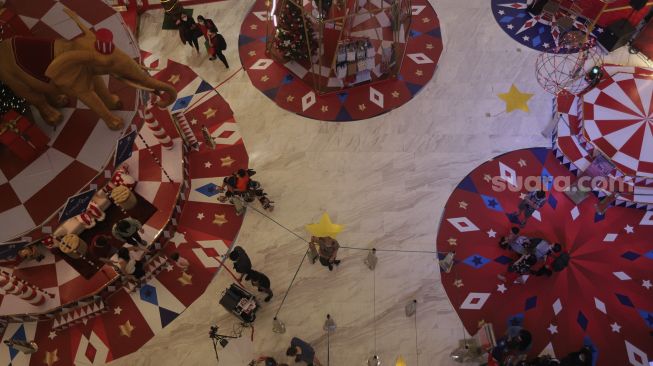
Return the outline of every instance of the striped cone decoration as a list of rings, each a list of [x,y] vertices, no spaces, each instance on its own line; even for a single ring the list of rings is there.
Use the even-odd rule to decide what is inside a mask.
[[[45,297],[43,293],[37,289],[31,286],[29,286],[4,273],[0,273],[0,287],[5,293],[17,296],[32,305],[37,306],[43,304],[45,301]]]
[[[199,145],[199,142],[192,129],[188,121],[183,113],[179,112],[174,112],[172,115],[177,122],[179,127],[183,134],[188,144],[194,149],[198,149]]]
[[[163,147],[169,150],[173,148],[173,141],[163,127],[155,118],[152,112],[154,106],[152,100],[147,104],[143,118],[146,124]]]

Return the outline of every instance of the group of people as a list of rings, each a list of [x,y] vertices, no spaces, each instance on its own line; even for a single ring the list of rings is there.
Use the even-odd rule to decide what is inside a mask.
[[[219,32],[217,27],[213,21],[200,15],[196,23],[192,16],[183,12],[178,20],[177,18],[176,24],[178,27],[180,38],[183,44],[187,44],[195,48],[197,53],[200,53],[198,38],[203,37],[210,60],[220,59],[226,68],[229,69],[229,65],[223,51],[227,50],[227,44],[225,39]]]
[[[257,288],[258,291],[266,294],[267,295],[264,299],[265,302],[269,302],[273,296],[270,279],[264,274],[253,269],[251,261],[249,257],[243,248],[237,245],[229,254],[229,258],[233,263],[233,267],[236,272],[241,275],[238,281],[246,280],[251,282],[252,285]]]
[[[257,173],[252,169],[239,169],[239,170],[224,178],[222,184],[218,189],[225,194],[217,199],[223,202],[228,201],[234,205],[237,215],[241,215],[245,212],[247,204],[252,202],[257,198],[264,209],[270,211],[274,210],[274,204],[263,190],[259,182],[250,178]]]

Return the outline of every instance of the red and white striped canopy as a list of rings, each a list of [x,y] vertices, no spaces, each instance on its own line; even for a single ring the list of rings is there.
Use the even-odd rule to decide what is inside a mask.
[[[653,177],[653,71],[639,68],[624,68],[615,73],[605,72],[606,77],[583,97],[583,132],[588,141],[610,158],[624,174],[634,176]]]

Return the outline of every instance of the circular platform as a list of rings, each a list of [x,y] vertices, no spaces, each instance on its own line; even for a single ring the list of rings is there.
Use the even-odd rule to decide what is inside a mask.
[[[174,135],[175,145],[174,150],[165,150],[143,129],[142,134],[149,147],[137,139],[134,154],[128,164],[137,172],[139,193],[158,209],[146,224],[146,237],[160,233],[159,240],[163,245],[162,251],[149,262],[154,274],[144,285],[134,291],[109,285],[104,291],[110,292],[101,302],[77,306],[68,316],[37,322],[9,323],[3,338],[35,339],[39,346],[39,351],[31,356],[9,351],[8,347],[0,347],[0,361],[17,365],[41,365],[46,360],[58,360],[53,365],[103,364],[136,351],[171,322],[203,293],[220,266],[219,260],[233,243],[243,222],[243,216],[237,216],[232,205],[217,202],[215,187],[221,183],[223,177],[238,169],[248,167],[248,157],[232,112],[225,100],[207,83],[187,66],[144,52],[143,59],[145,65],[160,70],[155,75],[157,79],[172,83],[178,91],[178,100],[166,110],[156,111],[157,120],[167,126],[170,114],[175,115],[182,127],[187,126],[186,137],[199,141],[199,150],[187,152],[185,156],[187,163],[185,176],[166,156],[175,156],[180,143],[178,135]],[[165,258],[174,252],[178,252],[191,263],[188,273],[184,273]],[[176,192],[158,165],[151,163],[150,149],[160,159],[166,171],[180,188],[183,198],[176,200]],[[214,150],[203,144],[201,127],[205,125],[217,144]],[[65,276],[72,276],[70,272],[62,273],[57,265],[47,264],[55,281],[65,281]],[[80,292],[88,284],[77,275],[75,284]],[[62,318],[69,326],[61,326]],[[165,227],[157,229],[157,222]]]
[[[497,337],[502,336],[510,324],[521,324],[533,334],[532,356],[546,350],[562,357],[586,344],[593,348],[597,366],[624,365],[643,365],[653,358],[653,344],[650,332],[653,326],[653,274],[650,269],[653,262],[653,246],[649,239],[653,233],[653,213],[619,207],[611,208],[605,216],[596,214],[595,206],[597,200],[591,193],[577,206],[562,192],[548,191],[546,205],[534,214],[522,230],[523,235],[563,244],[571,257],[568,268],[549,277],[528,277],[525,284],[504,284],[497,277],[515,257],[514,253],[500,248],[497,243],[513,227],[508,215],[516,210],[524,189],[498,191],[496,182],[518,182],[521,177],[574,177],[548,148],[535,148],[514,151],[499,156],[477,167],[458,184],[445,206],[437,238],[437,248],[441,257],[447,252],[455,251],[455,263],[450,273],[441,273],[443,285],[450,300],[468,332],[474,335],[483,323],[492,323]]]
[[[46,124],[33,108],[34,123],[50,139],[45,149],[40,151],[28,161],[22,160],[6,147],[0,145],[0,243],[24,236],[34,239],[49,232],[56,223],[56,214],[69,197],[88,188],[89,184],[98,179],[104,180],[104,170],[111,165],[116,142],[123,132],[110,130],[97,115],[80,102],[72,99],[67,107],[61,109],[65,120],[55,128]],[[112,8],[100,1],[93,7],[85,6],[83,2],[70,0],[64,1],[43,0],[32,2],[10,0],[6,4],[8,23],[3,36],[23,35],[47,38],[60,38],[71,39],[83,33],[70,17],[63,12],[64,5],[73,10],[94,29],[107,28],[113,32],[115,45],[134,58],[139,57],[139,50],[122,18]],[[138,107],[138,91],[109,76],[108,85],[110,90],[120,96],[124,106],[113,113],[123,118],[127,127],[132,120]]]
[[[527,6],[527,0],[491,0],[491,8],[495,19],[503,31],[510,37],[522,45],[541,52],[554,52],[559,44],[565,32],[558,25],[558,20],[565,18],[571,19],[572,29],[585,33],[588,29],[584,24],[584,19],[573,15],[563,8],[559,8],[554,15],[543,12],[539,15],[533,16],[526,10]],[[560,49],[557,53],[571,53],[576,52],[576,50]],[[603,31],[600,27],[596,27],[592,32],[594,36]]]
[[[239,40],[239,51],[241,62],[253,85],[283,109],[313,119],[329,121],[351,121],[369,118],[382,114],[399,107],[411,100],[434,75],[443,47],[439,21],[433,7],[425,0],[412,0],[412,22],[410,30],[410,38],[401,42],[407,42],[406,52],[397,78],[362,85],[322,95],[312,90],[312,71],[294,63],[282,64],[275,61],[266,54],[266,31],[269,26],[267,18],[268,7],[265,0],[257,0],[246,17],[242,25]],[[372,19],[357,23],[353,29],[353,34],[368,36],[378,51],[380,46],[391,41],[392,32],[383,32],[382,20],[372,17]],[[377,6],[370,0],[370,6]]]

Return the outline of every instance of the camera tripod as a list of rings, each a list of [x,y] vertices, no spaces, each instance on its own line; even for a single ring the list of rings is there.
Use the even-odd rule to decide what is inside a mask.
[[[218,331],[219,327],[215,325],[210,327],[209,337],[212,341],[212,343],[216,359],[217,364],[219,364],[219,357],[217,349],[217,345],[220,344],[224,349],[229,342],[229,339],[237,339],[241,337],[242,328],[238,332],[234,330],[234,335],[230,336],[231,335],[219,334]],[[240,326],[245,326],[242,322]]]

